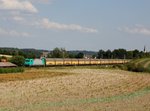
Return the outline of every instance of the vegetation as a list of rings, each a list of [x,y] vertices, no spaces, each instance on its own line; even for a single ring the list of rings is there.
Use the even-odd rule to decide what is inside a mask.
[[[83,58],[87,56],[91,58],[106,59],[132,59],[141,58],[150,57],[150,53],[148,52],[141,51],[137,50],[138,49],[132,51],[128,51],[124,49],[116,49],[112,51],[110,50],[105,51],[103,50],[98,50],[100,51],[93,53],[95,52],[88,53],[85,51],[67,51],[63,48],[55,48],[49,55],[49,57],[54,58]]]
[[[135,59],[133,60],[129,63],[123,67],[120,67],[126,69],[130,71],[139,72],[150,72],[150,58],[144,58],[140,59]]]
[[[96,51],[98,52],[94,51],[84,51],[86,50],[80,51],[66,51],[66,49],[62,48],[55,48],[51,51],[45,50],[27,49],[8,48],[0,48],[0,54],[3,54],[15,56],[19,55],[24,57],[25,58],[40,58],[40,56],[41,56],[43,52],[49,52],[49,53],[48,57],[55,58],[84,58],[82,57],[87,56],[88,58],[111,59],[132,59],[143,58],[150,57],[150,52],[146,52],[137,50],[137,49],[129,51],[128,51],[125,49],[114,49],[113,51],[109,50],[106,51],[101,49],[102,50]]]
[[[16,67],[18,68],[0,68],[0,72],[1,74],[4,73],[13,73],[24,72],[24,69],[20,67]]]
[[[56,48],[52,51],[51,52],[49,55],[50,58],[68,58],[68,55],[67,51],[63,48]]]
[[[63,48],[56,48],[52,50],[48,56],[48,57],[53,58],[84,58],[84,53],[80,52],[76,53],[71,53],[67,51]]]
[[[81,52],[80,52],[74,57],[77,58],[84,58],[84,54]]]
[[[14,56],[10,59],[10,63],[11,62],[19,66],[23,66],[24,64],[25,58],[22,56]]]
[[[41,56],[42,52],[46,51],[45,50],[41,50],[31,49],[25,49],[11,48],[0,48],[0,54],[9,55],[15,56],[19,55],[24,57],[25,58],[39,58]]]
[[[4,60],[7,60],[7,57],[3,56],[1,57],[0,58],[0,62]]]
[[[101,50],[100,49],[97,55],[97,58],[108,59],[130,59],[145,58],[150,57],[150,53],[149,52],[145,52],[137,50],[137,49],[132,51],[128,51],[124,49],[116,49],[112,51],[108,50],[107,51]]]

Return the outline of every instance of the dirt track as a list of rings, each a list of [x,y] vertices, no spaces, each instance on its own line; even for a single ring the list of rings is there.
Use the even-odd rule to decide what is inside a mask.
[[[21,80],[5,82],[0,82],[0,111],[41,111],[150,111],[150,74],[145,74],[135,73],[117,70],[92,69],[71,69],[54,69],[43,71],[34,69],[24,73],[39,73],[40,71],[46,75],[50,75],[52,73],[62,73],[67,75],[56,76],[50,77],[52,76],[42,76],[41,78],[37,78],[32,80]]]

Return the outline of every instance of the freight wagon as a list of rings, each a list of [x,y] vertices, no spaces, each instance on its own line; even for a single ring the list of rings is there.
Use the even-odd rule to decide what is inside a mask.
[[[26,59],[25,62],[25,66],[59,66],[66,65],[64,66],[71,65],[104,65],[119,64],[123,64],[129,62],[129,60],[121,59],[66,59],[58,58],[60,59],[56,58],[44,58],[40,59]]]

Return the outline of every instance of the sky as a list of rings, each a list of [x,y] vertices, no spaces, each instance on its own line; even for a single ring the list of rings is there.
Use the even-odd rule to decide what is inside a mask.
[[[111,50],[122,48],[129,50],[135,50],[133,49],[143,50],[145,45],[148,52],[150,49],[150,0],[0,0],[0,47],[30,48],[51,50],[55,48],[55,47],[64,48],[67,50],[82,50],[97,51],[101,49],[106,50],[110,49]]]

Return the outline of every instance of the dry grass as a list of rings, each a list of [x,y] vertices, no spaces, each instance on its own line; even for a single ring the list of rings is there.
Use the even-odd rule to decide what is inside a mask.
[[[33,69],[28,69],[23,73],[19,73],[13,74],[9,73],[11,74],[0,74],[0,82],[16,81],[19,80],[31,80],[29,79],[33,80],[31,79],[45,78],[49,77],[62,76],[70,74],[66,72],[57,72],[53,71],[52,73],[52,71],[50,72],[46,69],[47,70],[43,69],[39,69],[31,68]]]
[[[81,69],[75,68],[76,69],[70,68],[49,68],[51,69],[45,68],[47,69],[34,69],[28,70],[21,74],[11,75],[0,75],[0,80],[2,81],[0,84],[0,111],[60,111],[121,111],[150,111],[150,75],[145,73],[145,74],[129,72],[125,71],[117,70],[95,69],[79,68]],[[10,78],[14,77],[14,79]]]

